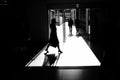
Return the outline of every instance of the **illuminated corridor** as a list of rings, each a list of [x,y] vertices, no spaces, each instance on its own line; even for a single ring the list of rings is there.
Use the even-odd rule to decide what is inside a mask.
[[[85,41],[82,36],[78,37],[76,37],[76,30],[74,26],[73,27],[73,31],[72,29],[73,36],[69,36],[69,29],[67,21],[65,24],[66,32],[66,41],[67,42],[63,43],[63,34],[62,29],[63,31],[62,27],[63,29],[62,25],[58,26],[57,25],[57,30],[58,38],[60,42],[60,47],[63,52],[59,57],[58,61],[56,60],[54,64],[54,66],[60,67],[63,66],[63,67],[65,66],[69,66],[67,67],[72,66],[100,66],[101,64],[97,58],[91,50],[88,45]],[[44,52],[45,53],[44,47],[43,50],[41,50],[26,66],[42,66],[45,58]],[[47,54],[56,54],[54,55],[58,56],[58,49],[51,47],[49,47],[49,53]]]
[[[1,54],[5,55],[2,61],[3,65],[2,66],[6,69],[2,69],[4,73],[6,79],[9,77],[10,80],[18,80],[16,79],[25,80],[82,80],[118,80],[119,76],[120,52],[120,41],[119,37],[120,31],[120,6],[118,0],[114,1],[110,0],[111,1],[101,0],[8,0],[0,0],[0,4],[1,34],[1,39],[3,44]],[[59,41],[59,46],[57,45]]]

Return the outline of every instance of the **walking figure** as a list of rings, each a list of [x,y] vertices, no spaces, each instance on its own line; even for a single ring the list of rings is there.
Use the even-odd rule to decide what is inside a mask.
[[[75,21],[76,33],[77,36],[79,33],[80,21],[77,17],[77,19]]]
[[[70,33],[71,36],[72,34],[72,30],[73,20],[70,18],[68,22],[69,29]]]
[[[58,48],[58,52],[62,53],[61,49],[60,51],[59,43],[56,30],[56,19],[54,17],[51,21],[50,27],[51,31],[50,36],[49,43],[46,49],[46,50],[48,54],[48,48],[49,46],[56,47]]]

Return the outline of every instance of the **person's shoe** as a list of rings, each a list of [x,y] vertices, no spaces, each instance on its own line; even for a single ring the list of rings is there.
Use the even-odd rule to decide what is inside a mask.
[[[44,50],[47,51],[43,54],[48,55],[46,54],[50,52],[48,50]]]
[[[44,53],[44,55],[47,55],[47,53]]]
[[[59,52],[59,53],[63,53],[60,49]]]

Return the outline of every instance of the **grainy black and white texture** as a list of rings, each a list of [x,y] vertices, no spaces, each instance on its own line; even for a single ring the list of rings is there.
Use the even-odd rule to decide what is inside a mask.
[[[117,73],[120,59],[119,52],[120,54],[119,46],[120,42],[119,37],[120,31],[120,15],[119,2],[116,0],[112,1],[112,0],[64,0],[0,0],[0,26],[2,43],[4,43],[3,50],[2,48],[1,54],[5,55],[7,56],[0,56],[4,58],[4,60],[0,62],[4,62],[5,66],[7,67],[5,71],[8,75],[11,75],[12,80],[23,79],[29,79],[29,78],[33,80],[37,79],[50,80],[98,80],[105,79],[114,80],[118,77]],[[73,69],[69,70],[70,69],[62,69],[64,70],[49,67],[47,68],[39,68],[41,67],[33,68],[25,68],[25,64],[27,64],[48,42],[48,33],[49,35],[48,28],[48,9],[55,8],[59,9],[58,8],[62,9],[67,8],[72,8],[76,5],[73,4],[79,4],[81,9],[82,8],[93,8],[93,10],[91,14],[92,19],[94,24],[92,28],[91,39],[91,44],[93,45],[92,49],[94,50],[95,54],[99,59],[103,53],[105,54],[104,59],[101,64],[103,64],[98,68],[97,69],[91,68],[82,68],[76,71],[79,71],[74,73],[76,74],[71,73],[75,71]],[[79,77],[73,78],[69,75],[76,75],[74,74],[79,75],[83,77]],[[84,76],[89,76],[84,78],[83,79]]]

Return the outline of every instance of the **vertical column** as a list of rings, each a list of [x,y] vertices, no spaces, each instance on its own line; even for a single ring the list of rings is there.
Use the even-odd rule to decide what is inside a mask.
[[[56,15],[57,25],[59,25],[59,12],[57,8]]]
[[[50,27],[51,21],[53,17],[53,12],[50,10],[48,10],[48,19],[49,17],[48,21],[48,25],[49,33],[49,37],[47,38],[50,38],[50,34],[51,32]]]
[[[48,40],[50,37],[50,26],[49,28],[50,22],[50,16],[51,18],[50,10],[48,10],[48,27],[49,31],[48,36]]]
[[[88,8],[86,8],[86,32],[88,35]]]
[[[79,4],[76,4],[76,18],[79,18]]]
[[[60,27],[60,16],[59,13],[60,15],[59,11],[58,9],[58,23]]]
[[[74,9],[71,9],[71,17],[73,21],[74,19]]]
[[[75,20],[74,13],[75,15],[74,11],[75,12],[73,8],[73,15],[72,13],[73,18],[73,22]]]
[[[89,40],[91,37],[90,38],[91,33],[91,29],[90,20],[90,7],[88,10],[88,28]]]
[[[65,10],[63,10],[63,41],[64,43],[66,39],[66,35],[65,37],[66,34],[65,25]]]
[[[53,11],[53,12],[52,16],[53,14],[52,18],[56,18],[55,11],[54,9]]]

